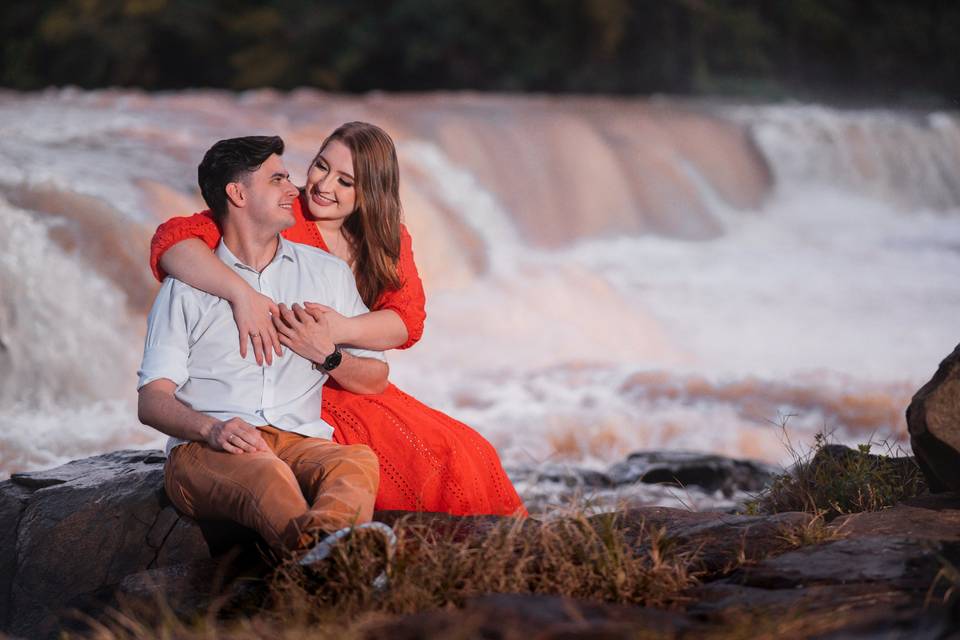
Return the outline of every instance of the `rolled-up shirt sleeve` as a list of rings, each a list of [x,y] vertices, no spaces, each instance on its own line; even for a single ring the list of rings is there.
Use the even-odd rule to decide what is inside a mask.
[[[138,390],[149,383],[159,379],[169,379],[179,387],[186,383],[189,377],[188,368],[189,344],[188,311],[185,306],[190,303],[182,285],[178,286],[178,281],[168,277],[164,282],[155,300],[148,317],[148,324],[143,358],[138,374]]]

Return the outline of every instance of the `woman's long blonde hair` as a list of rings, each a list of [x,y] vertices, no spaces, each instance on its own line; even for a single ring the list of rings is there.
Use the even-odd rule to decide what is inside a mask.
[[[399,195],[399,169],[395,147],[389,135],[379,127],[365,122],[349,122],[340,126],[324,140],[315,158],[314,163],[330,142],[338,140],[351,151],[355,179],[356,209],[343,223],[353,244],[354,263],[353,267],[358,290],[365,304],[371,309],[384,290],[398,289],[401,285],[397,271],[400,249],[400,227],[402,210]]]

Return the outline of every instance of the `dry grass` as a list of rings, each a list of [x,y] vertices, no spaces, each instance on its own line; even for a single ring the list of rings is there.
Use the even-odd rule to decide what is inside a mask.
[[[278,567],[262,600],[244,605],[239,613],[215,612],[200,620],[180,621],[171,613],[148,624],[129,612],[95,623],[91,638],[104,639],[151,637],[180,638],[270,637],[285,638],[353,638],[395,616],[426,610],[461,606],[469,597],[493,593],[526,593],[559,595],[571,598],[671,608],[684,603],[683,594],[696,584],[692,556],[676,552],[662,532],[641,532],[629,529],[617,514],[588,518],[581,514],[540,523],[532,520],[503,522],[474,532],[453,524],[442,528],[411,515],[394,526],[399,541],[395,553],[387,560],[390,588],[379,592],[371,586],[371,567],[383,566],[383,553],[377,545],[360,542],[341,545],[320,576],[304,570],[291,561]]]
[[[905,499],[916,496],[926,491],[926,484],[921,471],[912,458],[897,456],[900,452],[883,442],[879,446],[887,455],[871,454],[872,443],[861,444],[855,449],[833,444],[826,433],[816,434],[813,450],[803,455],[786,443],[796,462],[789,472],[779,477],[752,503],[747,505],[748,511],[759,513],[777,513],[791,511],[802,511],[819,515],[828,521],[840,515],[868,511],[876,511],[892,506]]]
[[[784,527],[777,537],[793,548],[798,548],[822,544],[844,538],[846,535],[841,527],[831,527],[827,524],[823,513],[817,515],[806,524],[792,527]]]

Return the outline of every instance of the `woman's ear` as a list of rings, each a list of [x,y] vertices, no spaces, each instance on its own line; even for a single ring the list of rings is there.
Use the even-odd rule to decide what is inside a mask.
[[[231,182],[226,185],[225,189],[228,200],[236,207],[240,208],[244,207],[246,201],[243,186],[241,182]]]

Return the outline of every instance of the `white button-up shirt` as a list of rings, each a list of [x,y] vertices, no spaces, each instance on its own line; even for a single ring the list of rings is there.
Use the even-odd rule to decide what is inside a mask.
[[[239,336],[229,302],[169,277],[164,280],[150,312],[143,359],[139,373],[138,389],[157,379],[169,379],[177,385],[176,398],[193,409],[220,420],[238,417],[255,426],[269,425],[312,437],[331,438],[334,429],[321,419],[321,391],[328,374],[314,369],[311,362],[285,347],[283,357],[274,356],[272,366],[257,365],[252,347],[244,360],[239,353]],[[258,291],[279,303],[290,305],[309,301],[324,304],[349,317],[368,312],[357,291],[353,274],[345,262],[319,249],[281,239],[274,259],[259,273],[238,260],[221,240],[215,254]],[[383,353],[349,348],[353,355],[385,360]],[[186,441],[171,437],[166,445],[167,452]]]

